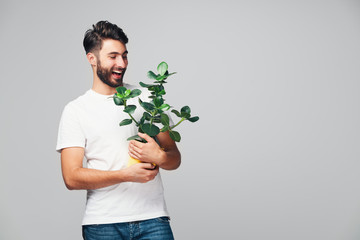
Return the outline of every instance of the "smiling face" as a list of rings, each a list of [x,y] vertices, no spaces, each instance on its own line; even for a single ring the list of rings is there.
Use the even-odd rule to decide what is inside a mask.
[[[103,83],[113,88],[123,85],[123,79],[128,63],[127,56],[128,52],[125,45],[118,40],[108,39],[103,40],[103,41],[101,50],[94,54],[96,57],[96,66],[95,70],[98,78]]]

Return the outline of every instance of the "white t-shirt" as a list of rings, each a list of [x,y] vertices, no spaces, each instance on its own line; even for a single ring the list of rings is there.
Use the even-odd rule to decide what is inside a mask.
[[[60,122],[56,150],[60,152],[62,148],[73,147],[83,147],[85,150],[85,156],[87,160],[87,167],[91,169],[108,170],[117,170],[126,168],[129,157],[128,152],[128,143],[127,138],[138,133],[135,125],[119,126],[119,123],[126,118],[130,118],[128,114],[123,112],[123,106],[118,106],[114,104],[112,96],[102,95],[90,89],[83,95],[72,101],[65,106]],[[164,199],[163,188],[160,172],[154,180],[144,183],[125,182],[107,187],[94,190],[87,190],[87,199],[86,208],[82,225],[127,222],[149,219],[164,216],[169,216]],[[128,105],[132,104],[139,106],[134,115],[135,119],[139,119],[142,115],[142,110],[138,103],[138,97],[128,100]],[[140,89],[144,92],[139,97],[144,101],[148,101],[146,93],[148,89]],[[126,88],[132,89],[135,87],[130,85],[125,85]]]

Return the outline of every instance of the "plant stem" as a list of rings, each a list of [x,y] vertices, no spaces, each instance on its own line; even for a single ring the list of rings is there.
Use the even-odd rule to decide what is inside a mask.
[[[139,126],[139,124],[129,112],[128,114],[131,118],[136,124],[136,126]],[[125,109],[127,105],[126,104],[126,100],[124,100],[124,107]]]
[[[132,115],[128,113],[128,114],[131,118],[136,124],[136,126],[139,126],[139,123],[134,119]]]
[[[180,118],[182,119],[175,125],[171,127],[170,126],[170,130],[175,128],[176,127],[187,118],[182,117],[184,118]]]

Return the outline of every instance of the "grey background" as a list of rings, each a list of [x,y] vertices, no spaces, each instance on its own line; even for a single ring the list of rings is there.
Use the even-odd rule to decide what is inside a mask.
[[[112,1],[6,1],[0,3],[1,102],[0,239],[81,239],[80,225],[85,201],[85,191],[68,191],[62,181],[59,156],[55,151],[58,123],[64,105],[90,88],[92,74],[82,46],[84,32],[99,20],[108,20],[121,26],[130,38],[128,46],[130,64],[125,79],[131,83],[146,82],[146,71],[155,69],[160,60],[167,61],[171,71],[178,72],[167,85],[167,101],[178,108],[188,104],[200,119],[197,124],[184,123],[180,128],[183,139],[179,146],[184,161],[178,171],[163,172],[167,203],[172,216],[172,225],[177,239],[316,240],[351,240],[360,238],[360,126],[359,79],[360,75],[360,2],[355,0],[303,1]]]

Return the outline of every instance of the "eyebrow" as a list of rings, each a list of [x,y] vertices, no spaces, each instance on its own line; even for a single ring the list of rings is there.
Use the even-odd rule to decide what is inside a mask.
[[[107,54],[109,55],[113,55],[113,54],[117,55],[121,55],[128,54],[128,53],[127,49],[125,52],[121,54],[122,53],[116,52],[111,52]]]

